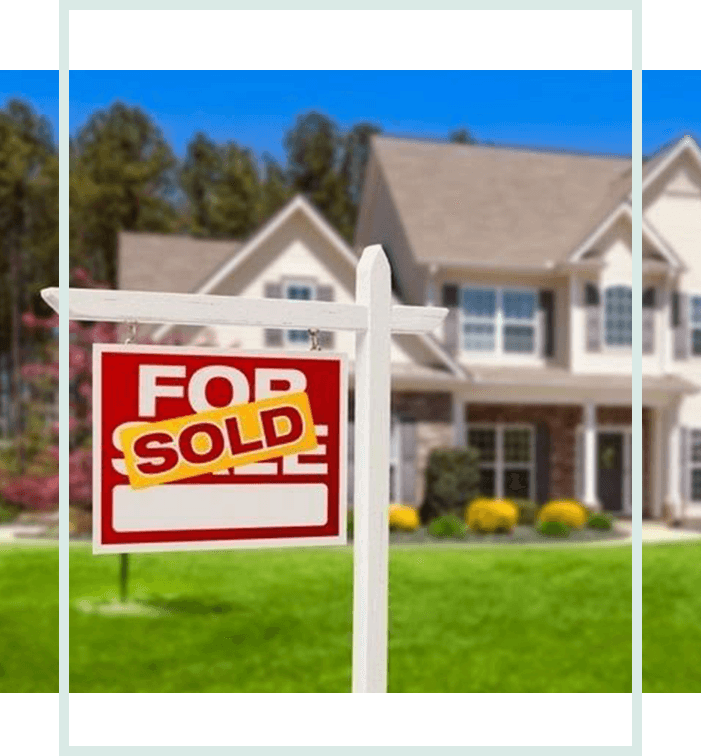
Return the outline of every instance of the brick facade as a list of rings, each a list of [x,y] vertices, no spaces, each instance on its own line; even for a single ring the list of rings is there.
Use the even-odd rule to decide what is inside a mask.
[[[576,430],[583,420],[583,409],[581,405],[517,404],[503,404],[467,403],[465,409],[465,423],[526,423],[534,425],[544,423],[548,429],[550,454],[549,496],[553,498],[567,498],[576,496]],[[413,503],[410,494],[402,495],[408,503],[420,504],[423,497],[424,472],[429,454],[433,448],[453,446],[452,395],[442,392],[393,392],[392,397],[392,412],[400,419],[413,421],[415,425],[415,438],[414,461],[416,472],[416,487]],[[649,506],[650,460],[650,411],[643,410],[643,506]],[[597,407],[597,424],[601,426],[613,425],[630,427],[632,418],[631,407]]]
[[[582,420],[582,407],[567,405],[509,404],[471,404],[466,407],[466,421],[474,423],[527,423],[531,424],[544,423],[548,426],[550,445],[550,474],[549,493],[551,498],[569,498],[575,496],[576,452],[576,429]]]

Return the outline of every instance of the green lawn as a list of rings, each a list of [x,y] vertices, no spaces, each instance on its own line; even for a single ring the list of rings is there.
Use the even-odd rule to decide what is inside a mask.
[[[92,555],[84,545],[75,545],[71,552],[71,691],[80,692],[350,692],[351,665],[351,597],[352,557],[350,549],[301,549],[131,555],[132,596],[170,612],[156,616],[107,616],[78,610],[80,600],[97,601],[116,597],[118,557]],[[631,689],[630,547],[584,548],[452,548],[412,546],[391,549],[389,691],[394,692],[625,692]]]
[[[672,693],[701,692],[701,581],[701,542],[664,545],[648,545],[643,548],[643,691]]]
[[[58,549],[55,544],[34,545],[21,543],[0,544],[0,693],[58,692]]]

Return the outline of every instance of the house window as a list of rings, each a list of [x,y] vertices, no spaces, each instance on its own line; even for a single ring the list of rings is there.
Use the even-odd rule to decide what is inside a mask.
[[[701,501],[701,430],[689,430],[689,463],[690,485],[691,501]]]
[[[303,300],[311,300],[315,298],[314,287],[308,283],[291,282],[286,285],[285,292],[286,299]],[[309,339],[309,335],[308,330],[302,329],[291,329],[286,331],[288,344],[301,344],[308,343]]]
[[[689,315],[691,346],[691,353],[694,355],[701,355],[701,296],[691,296],[689,299]]]
[[[609,286],[605,292],[605,308],[604,319],[605,341],[606,345],[614,347],[632,346],[632,290],[630,286],[623,285]]]
[[[490,497],[507,498],[533,498],[535,478],[534,434],[531,426],[508,424],[470,425],[467,432],[467,444],[478,451],[480,479],[479,486],[481,495]]]
[[[537,329],[537,300],[535,291],[521,289],[501,288],[463,287],[461,302],[463,348],[468,351],[532,354],[536,351]]]

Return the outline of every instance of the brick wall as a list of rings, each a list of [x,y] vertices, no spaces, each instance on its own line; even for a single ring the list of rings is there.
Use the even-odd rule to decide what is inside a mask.
[[[549,490],[551,498],[569,498],[575,496],[576,446],[576,428],[582,419],[582,407],[566,405],[471,404],[466,407],[466,421],[476,423],[491,423],[495,422],[514,423],[545,423],[549,429],[550,447],[550,485]]]

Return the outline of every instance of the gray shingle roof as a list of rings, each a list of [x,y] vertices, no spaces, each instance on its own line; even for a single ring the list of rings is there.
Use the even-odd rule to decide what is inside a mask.
[[[631,161],[626,158],[589,156],[475,145],[465,145],[383,137],[373,137],[372,149],[403,224],[409,243],[418,262],[424,263],[453,261],[458,264],[492,261],[495,265],[544,266],[564,260],[613,210],[626,197],[631,185]]]
[[[165,291],[179,293],[188,293],[196,290],[200,284],[225,262],[236,254],[242,245],[240,241],[203,239],[182,235],[133,232],[120,232],[118,243],[118,289],[145,291]]]

